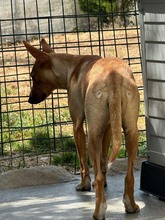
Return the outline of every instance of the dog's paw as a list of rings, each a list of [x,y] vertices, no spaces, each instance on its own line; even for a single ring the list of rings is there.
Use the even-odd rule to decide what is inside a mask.
[[[91,184],[86,185],[82,185],[82,183],[81,183],[77,185],[75,189],[77,190],[75,191],[91,191]]]
[[[104,181],[104,186],[106,189],[107,185],[107,181]],[[93,187],[95,187],[95,181],[93,181],[92,186]]]
[[[133,201],[131,204],[131,202],[128,195],[127,195],[123,198],[123,202],[125,206],[125,210],[126,212],[131,214],[132,213],[136,213],[140,211],[140,209],[138,205]]]
[[[94,216],[93,216],[89,219],[92,220],[106,220],[105,217],[101,219],[99,219]]]
[[[111,162],[109,161],[107,165],[107,170],[109,171],[111,169],[113,162]]]
[[[131,214],[139,212],[140,210],[139,206],[136,204],[135,207],[130,209],[130,207],[128,210],[127,206],[125,209],[126,213]]]

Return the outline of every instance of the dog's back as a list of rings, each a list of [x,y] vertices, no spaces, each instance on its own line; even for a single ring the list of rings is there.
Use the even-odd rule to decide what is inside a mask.
[[[94,115],[94,120],[91,124],[96,126],[98,123],[98,129],[97,133],[103,133],[105,129],[110,122],[111,129],[112,141],[113,145],[111,154],[110,159],[111,163],[115,159],[118,153],[119,149],[121,145],[121,128],[122,126],[126,132],[127,129],[131,129],[131,125],[133,128],[137,122],[139,109],[139,94],[138,89],[136,84],[131,70],[129,66],[123,60],[116,58],[103,58],[96,61],[87,75],[88,86],[86,91],[85,100],[86,105],[85,106],[86,116],[88,121],[92,120],[91,114]],[[94,130],[93,126],[91,130]],[[87,110],[90,109],[90,112]]]

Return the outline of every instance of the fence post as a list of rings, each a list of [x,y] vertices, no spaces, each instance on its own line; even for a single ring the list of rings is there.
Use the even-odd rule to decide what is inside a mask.
[[[1,83],[0,85],[0,132],[1,136],[0,141],[1,139],[0,143],[1,141],[1,156],[5,155],[4,154],[3,147],[3,135],[2,128],[3,130],[2,125],[2,113],[1,109],[2,111],[1,102]]]

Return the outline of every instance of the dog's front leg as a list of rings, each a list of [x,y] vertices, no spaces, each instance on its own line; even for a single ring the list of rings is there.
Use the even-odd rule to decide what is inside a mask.
[[[76,144],[78,154],[79,158],[80,167],[81,177],[81,183],[77,185],[76,190],[79,191],[90,191],[91,189],[91,180],[89,174],[89,170],[87,165],[86,154],[86,138],[83,127],[83,122],[80,123],[76,122],[74,124],[73,122],[74,137]]]

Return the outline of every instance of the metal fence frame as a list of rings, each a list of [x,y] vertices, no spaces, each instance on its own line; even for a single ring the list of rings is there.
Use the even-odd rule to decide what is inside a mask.
[[[108,15],[112,18],[112,23],[107,27],[102,23],[102,19],[105,15],[100,13],[96,14],[85,13],[72,15],[65,15],[64,10],[62,15],[58,16],[51,15],[51,5],[49,0],[50,16],[28,18],[24,12],[24,17],[16,19],[13,17],[9,19],[0,19],[0,27],[2,27],[4,22],[12,22],[13,25],[12,34],[8,35],[1,30],[0,41],[0,79],[1,83],[0,92],[0,151],[0,172],[21,167],[28,167],[34,165],[45,165],[54,163],[54,157],[60,154],[64,154],[68,151],[68,157],[73,157],[69,152],[74,152],[75,170],[77,166],[76,151],[73,141],[73,134],[70,130],[72,123],[67,111],[67,95],[65,91],[57,90],[43,103],[38,106],[33,106],[27,105],[28,93],[23,94],[23,89],[30,88],[31,83],[29,73],[34,61],[27,53],[22,43],[17,41],[17,37],[24,35],[25,39],[33,38],[31,42],[34,46],[39,46],[39,40],[42,36],[46,36],[49,43],[56,52],[64,52],[69,53],[73,49],[74,53],[81,54],[86,52],[89,54],[95,54],[103,56],[107,56],[107,52],[109,48],[113,48],[113,55],[118,56],[120,51],[120,47],[124,47],[127,55],[122,58],[128,62],[130,66],[134,66],[138,65],[138,70],[134,71],[134,75],[141,77],[141,64],[140,39],[138,19],[139,14],[135,0],[133,9],[128,12],[113,12]],[[125,21],[121,26],[113,22],[117,16],[124,16],[124,18],[131,16],[135,16],[135,22],[133,26],[127,25]],[[65,19],[71,19],[75,19],[77,27],[75,31],[65,31]],[[38,28],[35,33],[30,34],[26,28],[27,21],[37,20]],[[64,31],[56,32],[53,29],[53,25],[56,19],[63,19],[64,25]],[[15,33],[15,22],[23,21],[25,26],[26,34]],[[79,30],[78,25],[78,19],[86,18],[89,23],[88,30]],[[138,132],[143,135],[139,141],[140,145],[145,146],[145,124]],[[40,22],[45,19],[48,24],[48,28],[46,32],[40,32]],[[90,19],[96,18],[96,28],[90,28]],[[139,89],[141,96],[141,105],[143,106],[143,87],[140,82]],[[136,46],[137,52],[134,57],[131,54],[130,47]],[[4,43],[3,39],[7,37],[12,38],[13,42]],[[65,158],[59,159],[59,164],[65,165]],[[33,123],[24,121],[28,114]],[[140,117],[144,122],[144,112],[142,107]],[[128,34],[133,31],[136,32],[136,36]],[[68,40],[69,35],[73,35],[73,40]],[[85,40],[81,39],[83,34],[87,36]],[[118,36],[119,32],[123,32],[124,36]],[[69,133],[65,132],[69,127]],[[75,12],[76,10],[76,0],[75,2]],[[38,120],[36,114],[40,116]],[[28,143],[31,143],[28,149]],[[46,150],[43,149],[46,144]],[[110,34],[109,38],[106,36]],[[93,35],[97,36],[95,39]],[[24,135],[28,133],[29,131],[29,135]],[[43,142],[43,147],[41,146]],[[34,34],[36,39],[35,41]]]

